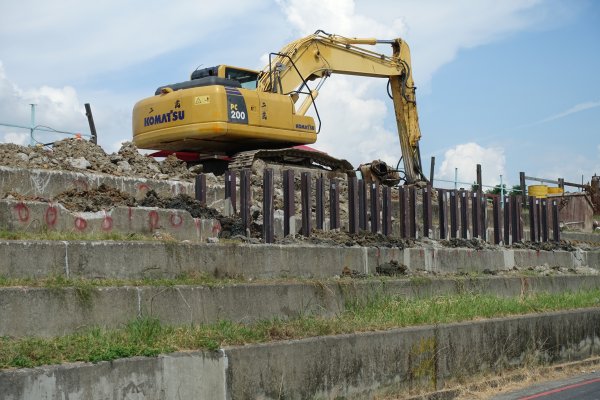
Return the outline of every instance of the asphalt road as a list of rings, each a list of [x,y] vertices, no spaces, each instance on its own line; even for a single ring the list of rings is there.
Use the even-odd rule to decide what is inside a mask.
[[[535,399],[544,400],[570,400],[574,399],[581,400],[600,400],[600,372],[593,372],[595,373],[580,375],[563,380],[546,382],[539,384],[514,392],[497,396],[492,400],[531,400]]]

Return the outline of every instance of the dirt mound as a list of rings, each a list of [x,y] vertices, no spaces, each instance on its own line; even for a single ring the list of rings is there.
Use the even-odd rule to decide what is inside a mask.
[[[136,206],[136,198],[118,190],[102,184],[98,188],[84,191],[74,189],[66,191],[58,195],[55,200],[71,211],[94,212],[109,209],[116,206],[128,206],[132,207]]]
[[[467,239],[456,238],[452,238],[447,240],[441,240],[440,244],[445,247],[460,248],[468,248],[473,249],[480,250],[488,248],[493,248],[494,246],[482,240],[477,238]]]
[[[146,197],[138,202],[138,206],[149,207],[156,207],[160,208],[184,210],[189,212],[194,218],[217,218],[220,214],[214,209],[205,207],[198,201],[186,194],[180,194],[174,197],[161,198],[155,191],[151,190],[146,193]]]
[[[579,249],[573,245],[570,241],[562,240],[558,242],[526,242],[514,243],[509,247],[516,249],[527,249],[536,250],[553,251],[557,250],[570,251],[576,251]]]
[[[346,246],[349,247],[353,246],[372,247],[396,247],[401,249],[407,247],[412,247],[415,243],[412,241],[388,236],[378,233],[377,234],[365,231],[355,234],[342,231],[327,231],[313,230],[308,238],[302,236],[288,237],[277,241],[282,244],[305,243],[321,245]]]
[[[191,179],[195,174],[189,172],[185,163],[172,156],[167,157],[164,161],[159,162],[153,158],[142,155],[133,143],[125,142],[117,153],[106,154],[101,147],[88,141],[79,139],[65,139],[54,143],[51,148],[40,146],[22,146],[10,143],[0,144],[0,165],[24,168],[39,169],[65,170],[82,172],[87,171],[122,176],[140,177],[156,179]]]
[[[393,276],[406,275],[408,271],[408,267],[406,265],[402,264],[395,260],[391,260],[390,262],[384,263],[376,267],[376,274],[383,276]]]

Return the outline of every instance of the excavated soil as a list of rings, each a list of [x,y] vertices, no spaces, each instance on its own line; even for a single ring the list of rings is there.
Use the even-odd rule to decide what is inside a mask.
[[[133,196],[103,184],[97,188],[89,190],[83,190],[72,189],[64,192],[55,197],[55,201],[59,202],[67,209],[72,211],[87,212],[95,212],[111,208],[117,206],[123,206],[136,207],[136,206],[183,210],[187,211],[195,218],[203,218],[207,219],[223,217],[214,209],[203,206],[200,202],[185,194],[179,194],[173,197],[162,198],[153,190],[148,191],[143,199],[138,200]]]
[[[120,176],[141,177],[155,179],[191,179],[195,175],[188,170],[185,163],[171,156],[160,162],[151,157],[140,154],[134,144],[130,142],[125,142],[117,153],[106,154],[101,147],[86,140],[74,139],[65,139],[54,143],[52,147],[36,146],[22,146],[10,143],[0,144],[0,165],[23,168],[36,169],[63,170],[82,172],[86,171]]]
[[[558,250],[571,251],[569,252],[579,250],[570,241],[562,240],[557,242],[524,242],[514,243],[509,247],[516,249],[525,249],[536,250],[553,251]]]
[[[307,243],[319,245],[338,246],[345,246],[349,247],[353,246],[370,247],[394,247],[402,249],[408,247],[415,247],[415,241],[402,239],[395,237],[386,236],[379,233],[373,233],[365,231],[354,234],[342,231],[327,231],[313,230],[310,237],[298,236],[292,237],[290,236],[283,239],[277,240],[277,243],[282,244]]]

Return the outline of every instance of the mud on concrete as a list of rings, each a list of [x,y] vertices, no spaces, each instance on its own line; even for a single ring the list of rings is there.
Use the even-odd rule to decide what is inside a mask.
[[[306,243],[319,245],[338,246],[345,246],[349,247],[353,246],[370,247],[392,247],[402,249],[408,247],[414,247],[418,244],[415,240],[407,239],[401,239],[396,237],[386,236],[380,233],[374,233],[367,231],[362,231],[357,234],[335,230],[330,231],[312,230],[310,237],[306,237],[298,235],[294,236],[289,236],[283,239],[276,240],[280,244],[291,244]]]

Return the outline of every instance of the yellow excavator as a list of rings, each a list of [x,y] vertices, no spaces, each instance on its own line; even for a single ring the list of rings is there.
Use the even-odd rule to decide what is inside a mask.
[[[270,54],[269,64],[261,71],[223,65],[195,70],[188,81],[159,87],[154,96],[138,101],[133,110],[133,140],[138,148],[193,154],[197,160],[225,159],[232,168],[248,167],[255,158],[278,158],[285,160],[307,159],[329,168],[352,169],[351,165],[320,152],[302,150],[303,145],[315,143],[320,129],[320,118],[314,101],[325,79],[335,73],[388,79],[388,93],[393,101],[404,167],[405,180],[408,184],[427,181],[422,172],[419,148],[420,132],[411,67],[409,47],[402,39],[385,40],[350,38],[318,31],[311,35],[288,44],[279,52]],[[393,51],[390,57],[360,46],[389,43]],[[315,110],[318,125],[313,117],[305,115],[312,106]],[[309,88],[309,82],[319,80],[314,89]]]

